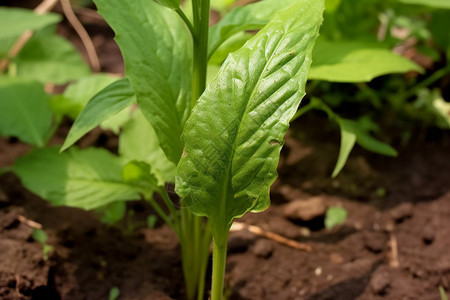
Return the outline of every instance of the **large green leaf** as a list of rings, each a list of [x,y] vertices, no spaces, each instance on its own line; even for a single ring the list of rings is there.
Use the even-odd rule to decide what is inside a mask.
[[[125,125],[119,139],[119,154],[129,160],[133,160],[146,162],[151,166],[152,172],[157,178],[159,185],[164,186],[164,182],[174,182],[175,169],[175,165],[167,159],[167,158],[159,145],[159,140],[154,130],[144,117],[140,111],[137,112],[133,119]]]
[[[399,1],[407,4],[411,4],[422,5],[431,7],[435,8],[450,9],[450,1],[448,0],[401,0]]]
[[[39,15],[35,13],[31,10],[26,9],[14,8],[0,7],[0,39],[8,38],[13,37],[17,37],[27,30],[36,30],[41,29],[49,25],[59,22],[61,19],[60,15],[51,13],[43,15]]]
[[[176,191],[195,214],[211,217],[216,234],[228,229],[233,218],[240,216],[249,210],[260,211],[269,206],[269,188],[277,176],[276,169],[284,135],[289,126],[289,121],[294,114],[305,92],[305,85],[311,61],[311,52],[321,24],[324,5],[323,1],[311,0],[301,0],[286,10],[280,11],[269,24],[239,50],[229,55],[215,80],[210,83],[195,107],[183,133],[185,148],[177,169],[176,182]]]
[[[42,84],[33,81],[13,78],[0,77],[0,135],[14,136],[29,144],[41,147],[45,145],[49,136],[52,125],[52,112],[48,103],[49,96],[46,93]]]
[[[20,77],[33,79],[45,83],[63,84],[69,81],[81,78],[89,74],[90,70],[80,54],[69,41],[55,35],[45,36],[34,36],[24,47],[13,61],[17,64],[17,75]]]
[[[209,48],[208,52],[210,57],[219,46],[226,40],[235,34],[242,31],[249,30],[256,30],[260,29],[268,23],[278,10],[285,8],[295,2],[295,0],[263,0],[256,3],[247,5],[242,7],[236,7],[222,18],[217,24],[211,27],[209,35]]]
[[[74,147],[60,154],[58,147],[37,150],[24,157],[19,158],[15,163],[13,170],[20,178],[26,188],[55,205],[71,206],[86,209],[94,209],[118,201],[138,199],[139,195],[136,188],[132,185],[124,183],[122,179],[122,173],[123,165],[118,157],[103,149],[95,148],[90,148],[83,150]]]
[[[85,134],[109,118],[115,115],[126,108],[131,105],[136,101],[133,89],[131,87],[129,82],[125,77],[112,83],[97,94],[90,100],[73,125],[62,147],[62,151],[66,149],[72,145]]]
[[[126,73],[136,93],[138,103],[145,117],[150,121],[158,136],[162,148],[172,162],[177,163],[181,156],[183,147],[180,138],[185,122],[190,112],[192,72],[192,42],[190,34],[185,25],[174,11],[147,0],[119,1],[95,0],[99,11],[105,18],[116,33],[116,40],[122,52],[126,67]]]
[[[382,75],[394,73],[403,73],[409,71],[415,71],[422,72],[422,68],[411,61],[386,49],[379,45],[360,42],[346,42],[348,41],[331,42],[320,38],[317,42],[313,52],[313,62],[309,76],[309,79],[325,80],[335,82],[365,82]]]

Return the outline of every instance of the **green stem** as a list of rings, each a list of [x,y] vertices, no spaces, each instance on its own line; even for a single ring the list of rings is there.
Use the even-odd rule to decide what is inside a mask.
[[[160,188],[159,191],[158,191],[162,198],[166,206],[169,210],[171,216],[176,227],[180,228],[180,224],[179,215],[172,201],[169,196],[167,191],[163,188]]]
[[[210,221],[207,220],[204,228],[199,251],[200,259],[199,273],[198,280],[199,278],[198,287],[197,300],[203,300],[204,298],[205,282],[206,274],[209,258],[209,252],[212,236]]]
[[[180,237],[180,233],[179,226],[176,226],[169,217],[159,205],[155,202],[153,198],[148,198],[147,200],[152,206],[160,217],[174,230],[178,237]]]
[[[193,26],[190,21],[184,13],[180,8],[179,8],[175,10],[177,13],[181,18],[187,26],[189,30],[191,33],[192,37],[195,37],[195,31]]]
[[[417,91],[421,89],[429,86],[446,75],[447,75],[450,70],[450,65],[448,65],[443,68],[438,70],[425,79],[410,90],[406,95],[406,97],[409,97],[415,94]]]
[[[228,231],[224,237],[219,240],[214,239],[213,258],[213,270],[212,281],[211,300],[222,300],[223,294],[224,279],[226,262],[227,248],[227,241]]]
[[[208,44],[209,21],[210,9],[210,0],[201,0],[200,15],[197,21],[194,20],[194,26],[196,34],[194,41],[194,50],[193,73],[192,105],[193,108],[196,102],[200,96],[203,92],[206,86],[207,66]],[[194,6],[194,2],[198,2],[193,0],[193,11],[199,8]]]

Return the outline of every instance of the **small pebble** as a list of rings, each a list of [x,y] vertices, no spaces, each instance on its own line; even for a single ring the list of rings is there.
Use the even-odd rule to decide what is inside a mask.
[[[324,198],[320,196],[315,196],[317,197],[312,197],[306,200],[295,200],[284,206],[283,215],[287,218],[294,220],[309,221],[317,217],[324,216],[326,212],[327,208]]]
[[[273,245],[270,241],[264,239],[260,239],[258,240],[257,240],[252,250],[255,255],[262,258],[269,258],[272,254],[274,250]]]
[[[379,271],[374,273],[371,279],[370,284],[372,291],[375,295],[386,295],[390,286],[390,277],[388,272],[384,271]]]
[[[422,238],[424,243],[428,245],[433,243],[433,242],[435,238],[435,232],[434,228],[430,225],[427,225],[423,228],[422,233]]]

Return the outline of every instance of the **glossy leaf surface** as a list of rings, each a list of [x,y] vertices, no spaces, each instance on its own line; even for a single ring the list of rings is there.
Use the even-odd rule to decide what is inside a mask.
[[[207,216],[212,220],[216,234],[228,229],[233,218],[240,216],[249,210],[260,211],[269,206],[269,188],[276,177],[276,168],[284,135],[289,126],[289,122],[296,110],[304,94],[304,90],[311,59],[311,52],[321,23],[324,6],[323,1],[311,0],[303,0],[276,15],[272,21],[238,51],[229,55],[215,80],[210,83],[195,107],[184,132],[185,149],[177,169],[176,182],[176,191],[195,214]]]
[[[422,68],[411,61],[384,48],[377,45],[358,42],[331,42],[324,39],[319,39],[313,51],[313,62],[310,72],[309,79],[323,80],[335,82],[365,82],[382,75],[396,73],[403,73],[409,71],[415,71],[422,72]]]
[[[48,102],[49,97],[45,91],[42,84],[28,80],[0,77],[0,135],[17,137],[22,141],[35,146],[44,147],[49,136],[52,125],[52,112]]]
[[[180,139],[182,131],[190,110],[191,90],[192,40],[189,32],[185,25],[174,11],[151,1],[145,0],[121,1],[95,0],[99,11],[116,33],[116,40],[122,52],[126,67],[126,73],[136,93],[138,103],[145,117],[149,120],[158,136],[162,148],[172,162],[177,163],[182,153],[183,146]]]
[[[20,178],[22,182],[29,190],[56,205],[61,205],[89,209],[94,209],[116,201],[140,199],[136,188],[129,184],[124,183],[121,176],[123,167],[121,160],[116,156],[103,149],[95,148],[90,148],[83,150],[74,147],[60,154],[58,147],[37,150],[24,157],[19,158],[14,164],[14,171]]]
[[[111,84],[94,96],[88,103],[71,128],[62,148],[63,151],[72,145],[85,134],[109,118],[115,115],[131,105],[136,101],[133,89],[131,87],[128,80],[126,78],[115,81]]]

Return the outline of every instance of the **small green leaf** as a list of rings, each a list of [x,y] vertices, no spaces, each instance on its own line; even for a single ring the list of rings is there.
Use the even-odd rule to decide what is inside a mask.
[[[31,10],[18,8],[0,7],[0,39],[12,37],[17,37],[23,33],[27,30],[38,30],[43,28],[49,25],[57,23],[62,19],[60,15],[51,13],[38,15]]]
[[[119,1],[95,0],[98,10],[115,32],[117,41],[125,61],[127,76],[136,93],[138,105],[155,130],[162,148],[170,161],[177,163],[182,153],[183,147],[180,138],[185,122],[189,115],[191,102],[192,64],[192,38],[184,23],[174,11],[147,0]]]
[[[131,120],[125,125],[119,138],[119,151],[120,155],[129,160],[136,160],[148,163],[152,168],[152,172],[158,179],[159,186],[167,182],[174,182],[175,168],[177,167],[170,161],[169,161],[159,145],[159,140],[154,130],[148,122],[143,116],[141,112],[137,111],[132,120]]]
[[[14,78],[0,77],[0,135],[7,136],[14,136],[18,138],[22,141],[42,148],[46,143],[50,133],[52,125],[52,112],[48,103],[49,96],[46,93],[42,84],[33,81]]]
[[[94,209],[116,201],[121,201],[139,199],[138,190],[133,186],[122,181],[122,174],[123,164],[120,159],[104,149],[90,148],[83,150],[73,147],[67,151],[60,154],[57,146],[52,148],[38,149],[17,160],[14,165],[14,171],[19,177],[26,188],[55,205],[61,205],[89,209]]]
[[[341,141],[338,159],[334,170],[332,174],[332,177],[336,177],[342,169],[344,166],[348,158],[350,153],[354,146],[356,141],[356,134],[347,130],[345,126],[341,126]]]
[[[409,71],[423,72],[422,68],[411,61],[384,48],[382,45],[359,42],[335,41],[331,42],[324,39],[319,39],[313,51],[313,63],[310,70],[309,79],[323,80],[335,82],[365,82],[382,75],[396,73],[403,73]]]
[[[144,162],[134,160],[125,165],[122,172],[122,177],[125,182],[134,186],[148,199],[152,197],[153,192],[163,185],[158,185],[158,180],[153,173],[150,165]]]
[[[287,7],[295,2],[295,0],[263,0],[258,2],[235,8],[224,16],[218,23],[211,27],[209,35],[208,57],[210,57],[221,44],[233,35],[242,31],[251,30],[256,30],[260,29],[266,25],[276,13],[279,10]]]
[[[33,36],[13,61],[17,64],[17,76],[36,80],[45,83],[63,84],[71,80],[75,80],[84,77],[90,73],[90,69],[84,61],[81,55],[70,42],[56,35],[48,36]]]
[[[450,1],[446,0],[401,0],[399,1],[403,3],[410,4],[421,5],[430,7],[435,8],[450,9]]]
[[[331,177],[336,177],[344,166],[353,147],[356,141],[361,147],[372,152],[388,156],[394,157],[398,155],[397,151],[393,147],[374,138],[370,134],[370,126],[375,124],[369,124],[365,126],[363,118],[356,121],[342,118],[335,114],[332,116],[339,124],[341,131],[341,142],[339,155],[337,163]]]
[[[120,294],[120,289],[117,287],[113,287],[110,291],[108,299],[111,300],[117,300],[119,298]]]
[[[276,177],[276,169],[284,135],[295,112],[305,92],[306,77],[310,66],[312,49],[321,23],[324,6],[323,1],[311,0],[303,0],[276,15],[272,21],[236,52],[229,55],[216,78],[210,83],[194,108],[184,131],[185,150],[177,168],[176,181],[176,191],[193,212],[198,215],[207,216],[211,219],[215,238],[223,238],[224,231],[228,230],[232,220],[250,210],[259,211],[264,210],[269,204],[269,189]]]
[[[47,242],[48,238],[48,237],[45,231],[41,229],[34,228],[32,234],[32,238],[36,241],[37,241],[43,244]]]
[[[102,90],[91,99],[78,117],[70,130],[66,139],[61,149],[63,151],[72,145],[85,134],[109,118],[115,115],[129,106],[136,102],[134,92],[126,78],[124,78],[114,82]]]
[[[155,226],[158,219],[158,217],[156,215],[152,214],[148,216],[146,220],[147,226],[148,228],[153,229]]]
[[[119,222],[125,217],[126,213],[126,203],[123,201],[118,201],[109,204],[105,206],[98,209],[97,210],[101,215],[101,219],[102,223],[106,224],[111,225],[117,224]]]
[[[325,228],[330,229],[345,222],[347,218],[347,211],[345,208],[336,206],[332,206],[327,209],[325,219]]]

